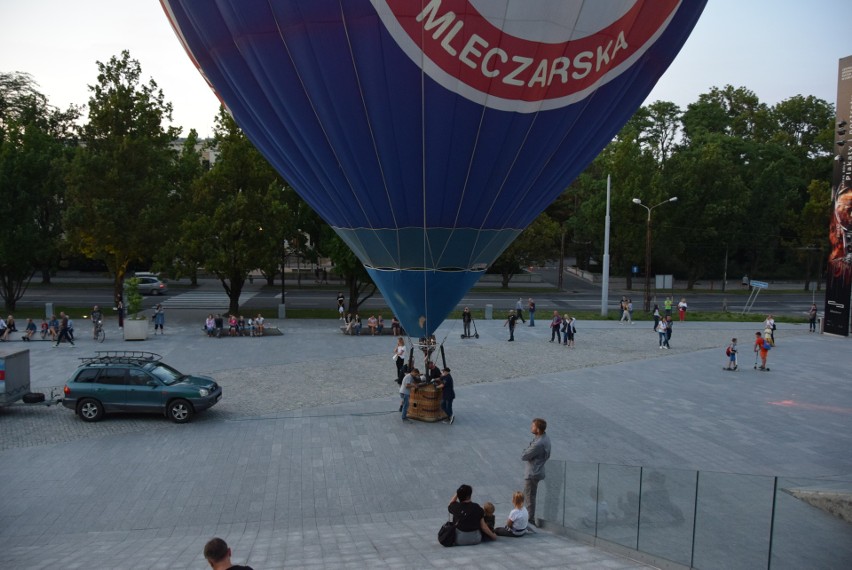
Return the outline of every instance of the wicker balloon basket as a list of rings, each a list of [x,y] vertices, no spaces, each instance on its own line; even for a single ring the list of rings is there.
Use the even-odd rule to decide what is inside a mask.
[[[435,422],[447,419],[446,415],[440,406],[442,398],[442,388],[429,384],[416,389],[411,392],[408,414],[408,418],[426,422]]]

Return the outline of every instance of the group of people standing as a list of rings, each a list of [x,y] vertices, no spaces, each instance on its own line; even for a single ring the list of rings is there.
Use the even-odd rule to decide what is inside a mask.
[[[522,453],[521,458],[525,465],[524,478],[524,490],[512,492],[512,507],[503,525],[496,528],[493,503],[487,502],[482,506],[472,501],[473,488],[465,483],[459,487],[448,505],[448,511],[452,518],[452,523],[455,527],[455,545],[461,546],[478,544],[484,540],[495,540],[497,536],[512,537],[520,537],[530,532],[534,533],[537,491],[538,483],[545,478],[545,464],[551,453],[551,443],[546,433],[547,423],[544,419],[534,418],[531,425],[532,441]]]

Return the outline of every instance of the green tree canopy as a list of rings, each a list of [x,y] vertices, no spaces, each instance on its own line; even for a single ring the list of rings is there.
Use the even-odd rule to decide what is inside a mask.
[[[153,79],[143,84],[141,65],[124,50],[120,56],[114,56],[106,63],[97,62],[98,72],[97,83],[89,88],[91,92],[88,121],[81,129],[82,146],[74,160],[68,179],[68,206],[65,219],[70,245],[90,258],[103,261],[114,276],[114,290],[116,297],[122,294],[121,284],[129,264],[134,261],[153,258],[170,236],[163,232],[163,225],[169,217],[169,196],[173,186],[176,154],[171,145],[179,133],[175,127],[163,128],[164,122],[171,120],[172,108]]]

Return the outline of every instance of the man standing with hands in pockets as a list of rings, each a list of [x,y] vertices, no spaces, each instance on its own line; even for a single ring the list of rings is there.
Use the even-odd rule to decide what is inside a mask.
[[[545,478],[545,464],[551,453],[551,445],[549,439],[545,432],[547,425],[546,420],[539,418],[532,419],[531,432],[534,437],[530,444],[524,451],[521,458],[525,463],[525,478],[524,494],[529,515],[529,523],[533,525],[537,524],[535,517],[536,498],[538,482]]]

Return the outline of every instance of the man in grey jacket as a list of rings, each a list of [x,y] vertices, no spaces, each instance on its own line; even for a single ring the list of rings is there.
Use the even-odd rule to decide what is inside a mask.
[[[524,492],[530,523],[536,524],[535,514],[536,498],[538,482],[545,478],[545,464],[551,453],[551,446],[549,438],[545,433],[547,425],[546,420],[539,418],[532,419],[531,430],[534,438],[530,444],[523,452],[522,459],[525,463],[525,481]]]

